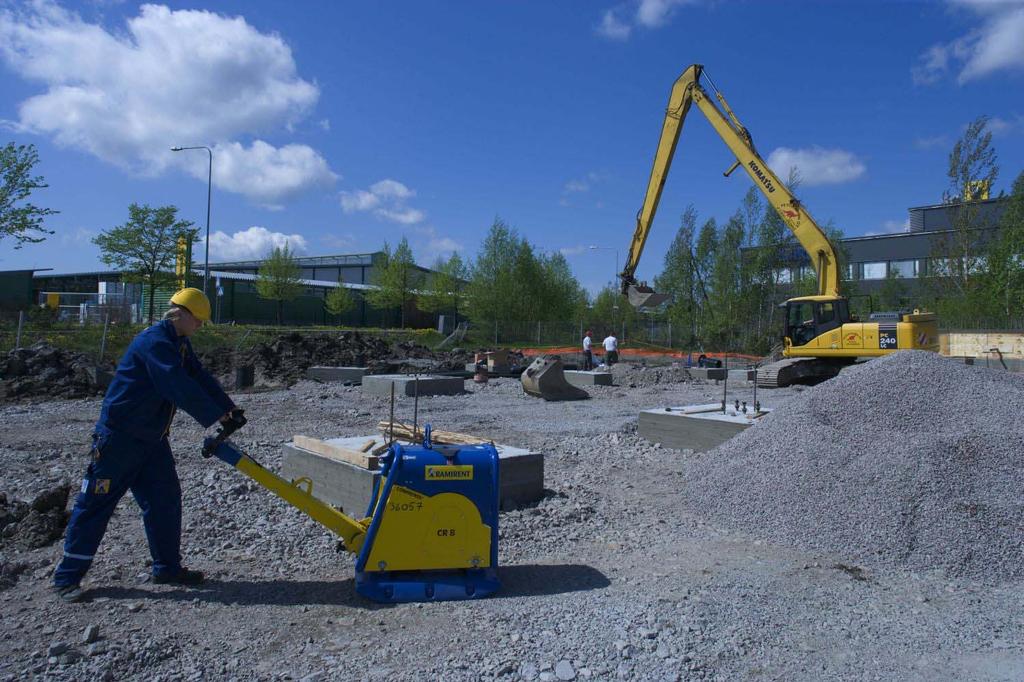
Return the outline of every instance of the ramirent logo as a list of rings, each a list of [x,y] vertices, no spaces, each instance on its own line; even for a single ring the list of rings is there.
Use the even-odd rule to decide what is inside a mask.
[[[445,465],[443,466],[429,466],[425,467],[425,480],[473,480],[473,467],[469,465]]]
[[[770,194],[776,190],[771,181],[753,160],[748,163],[750,168]]]

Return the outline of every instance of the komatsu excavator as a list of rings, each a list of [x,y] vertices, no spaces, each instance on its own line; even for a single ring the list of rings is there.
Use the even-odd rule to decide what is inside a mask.
[[[619,275],[623,292],[634,307],[655,307],[669,298],[635,279],[635,273],[654,218],[683,124],[691,105],[695,103],[737,159],[724,174],[726,178],[741,165],[810,257],[818,279],[817,295],[790,298],[779,306],[785,309],[782,360],[759,367],[757,376],[758,386],[776,387],[798,382],[815,382],[835,376],[842,368],[858,359],[883,355],[902,349],[938,350],[937,320],[934,313],[923,312],[873,313],[867,321],[859,321],[851,314],[848,300],[840,294],[840,268],[835,248],[801,203],[779,179],[757,152],[750,135],[699,64],[686,69],[673,85],[643,205],[637,214],[636,225],[623,270]],[[705,79],[715,93],[721,109],[702,86]]]

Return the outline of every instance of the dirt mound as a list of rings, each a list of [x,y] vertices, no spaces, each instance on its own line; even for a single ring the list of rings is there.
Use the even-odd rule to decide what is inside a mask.
[[[655,367],[639,365],[634,365],[622,370],[618,383],[630,388],[638,388],[664,384],[691,382],[695,379],[685,367]]]
[[[83,354],[61,349],[42,341],[29,347],[12,350],[0,364],[0,402],[40,398],[79,398],[104,394],[106,386],[103,377],[104,372],[113,372],[113,365],[105,362],[98,373],[96,364]]]
[[[303,377],[310,366],[347,366],[368,367],[371,373],[398,373],[416,371],[438,371],[461,370],[471,358],[471,354],[459,350],[436,352],[410,341],[392,343],[378,336],[364,335],[354,330],[335,334],[311,334],[289,333],[241,352],[234,359],[227,353],[201,353],[200,358],[205,367],[215,375],[228,379],[227,385],[231,385],[232,375],[236,366],[254,366],[256,383],[264,385],[290,385]]]
[[[72,486],[65,484],[43,491],[28,503],[17,500],[8,500],[6,493],[0,493],[0,547],[28,550],[47,546],[62,537],[69,517],[67,509]]]
[[[941,569],[950,575],[996,580],[1024,577],[1024,469],[1019,465],[1024,448],[1024,428],[1018,414],[1024,401],[1024,376],[963,365],[932,353],[904,351],[853,368],[792,400],[755,426],[699,459],[686,476],[689,503],[727,524],[779,542],[819,550],[864,563],[881,563],[915,569]]]

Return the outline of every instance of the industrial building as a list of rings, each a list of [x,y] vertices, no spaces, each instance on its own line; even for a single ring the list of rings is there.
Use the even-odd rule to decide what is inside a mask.
[[[296,258],[304,291],[284,307],[283,323],[289,325],[397,326],[401,311],[374,308],[365,301],[364,292],[374,287],[372,283],[384,252]],[[123,272],[109,270],[69,273],[56,273],[40,270],[22,270],[1,273],[7,294],[0,302],[4,307],[14,310],[45,303],[48,295],[58,294],[58,304],[64,317],[110,318],[115,320],[136,321],[148,318],[148,299],[144,286],[124,281]],[[277,303],[259,298],[255,286],[262,260],[210,263],[210,294],[216,321],[250,324],[273,324],[277,322]],[[340,286],[350,289],[356,304],[354,309],[342,316],[331,315],[325,309],[324,300],[328,292]],[[422,312],[410,301],[405,312],[406,325],[413,327],[435,327],[438,315]],[[157,289],[156,307],[161,308],[173,292],[172,286]],[[203,267],[192,267],[192,283],[202,287]],[[432,270],[416,266],[424,277],[429,277]]]

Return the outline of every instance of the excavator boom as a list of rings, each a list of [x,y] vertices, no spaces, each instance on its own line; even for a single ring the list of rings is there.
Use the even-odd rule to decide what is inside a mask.
[[[672,88],[654,161],[643,204],[637,215],[636,225],[623,270],[620,274],[623,292],[634,306],[655,306],[667,297],[636,281],[635,273],[654,219],[684,121],[691,105],[695,103],[738,160],[724,175],[728,175],[738,166],[742,166],[810,256],[818,276],[818,295],[839,297],[839,268],[836,251],[820,227],[759,155],[746,128],[742,126],[722,95],[715,91],[725,113],[715,103],[701,85],[703,65],[692,65],[677,79]]]

